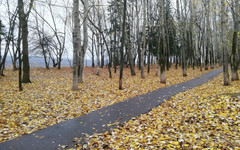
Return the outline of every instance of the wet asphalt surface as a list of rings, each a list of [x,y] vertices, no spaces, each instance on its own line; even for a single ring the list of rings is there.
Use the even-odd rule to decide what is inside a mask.
[[[115,126],[109,126],[106,124],[111,124],[117,122],[122,123],[129,120],[133,117],[136,117],[148,112],[153,108],[158,106],[166,100],[179,93],[198,86],[207,82],[222,72],[223,69],[215,70],[205,74],[198,78],[182,83],[159,89],[149,93],[132,98],[123,102],[117,103],[84,115],[55,125],[49,127],[41,130],[36,131],[30,134],[25,135],[3,143],[0,143],[0,150],[55,150],[59,148],[59,144],[62,145],[66,145],[69,147],[73,147],[75,143],[73,140],[76,136],[77,138],[84,137],[84,133],[91,135],[95,133],[101,133],[114,127]]]

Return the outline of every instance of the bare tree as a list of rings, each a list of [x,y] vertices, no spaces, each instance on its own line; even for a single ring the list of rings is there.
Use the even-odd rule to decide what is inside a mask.
[[[49,49],[51,43],[51,39],[45,32],[44,27],[44,23],[46,22],[42,21],[42,28],[40,28],[38,16],[37,18],[37,14],[35,17],[36,27],[34,29],[36,30],[37,40],[35,41],[35,45],[34,50],[36,54],[40,53],[41,56],[43,56],[46,69],[50,69],[49,67],[49,63],[50,63],[48,59],[49,59],[51,54],[49,53],[51,53]]]
[[[57,61],[56,65],[58,66],[58,70],[59,69],[61,68],[62,56],[64,52],[65,48],[66,40],[66,34],[67,18],[67,13],[65,18],[66,19],[62,21],[64,22],[63,32],[58,30],[57,24],[54,14],[51,3],[51,0],[48,3],[49,8],[51,16],[53,23],[53,27],[51,27],[54,33],[55,37],[57,41],[57,45],[56,43],[55,48],[56,52],[55,53]]]

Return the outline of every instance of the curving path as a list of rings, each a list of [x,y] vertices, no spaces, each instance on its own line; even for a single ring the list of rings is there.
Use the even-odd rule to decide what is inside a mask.
[[[119,103],[114,104],[87,114],[49,127],[20,137],[0,144],[0,150],[55,150],[61,145],[66,145],[73,148],[74,142],[71,141],[76,137],[83,137],[85,132],[90,135],[94,133],[100,133],[106,130],[110,130],[111,126],[106,126],[117,121],[121,123],[129,120],[133,117],[135,117],[145,113],[164,102],[164,100],[168,99],[180,92],[182,92],[200,85],[207,82],[222,72],[222,69],[218,69],[205,74],[195,79],[182,83],[159,89],[149,93],[142,95],[136,97]]]

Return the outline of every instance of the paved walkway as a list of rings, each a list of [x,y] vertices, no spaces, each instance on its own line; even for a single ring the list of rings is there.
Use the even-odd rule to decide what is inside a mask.
[[[87,133],[90,135],[97,132],[98,133],[104,132],[104,130],[110,130],[111,126],[106,126],[117,121],[121,123],[129,120],[133,117],[135,117],[145,113],[164,102],[164,100],[171,98],[174,95],[180,92],[182,92],[200,85],[207,82],[214,77],[222,72],[222,68],[218,70],[215,70],[205,74],[200,77],[186,82],[163,88],[154,91],[119,103],[114,104],[110,106],[103,108],[82,116],[51,126],[45,129],[40,130],[3,143],[0,143],[0,150],[53,150],[57,149],[59,144],[62,145],[67,145],[72,148],[75,142],[72,142],[75,137],[85,136],[81,133]]]

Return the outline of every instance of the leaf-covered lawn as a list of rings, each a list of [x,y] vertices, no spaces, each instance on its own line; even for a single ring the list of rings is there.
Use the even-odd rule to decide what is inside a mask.
[[[5,77],[0,77],[0,143],[17,137],[49,126],[87,113],[106,106],[152,91],[159,88],[175,84],[189,80],[199,76],[207,71],[203,71],[188,69],[188,76],[183,78],[181,69],[176,70],[172,69],[166,73],[167,79],[167,84],[160,84],[160,78],[155,76],[155,69],[153,68],[149,75],[145,73],[146,79],[140,79],[140,71],[136,68],[137,76],[131,76],[129,69],[124,69],[124,80],[123,84],[124,90],[118,90],[118,83],[119,73],[115,74],[113,72],[113,78],[109,80],[107,69],[101,69],[101,76],[96,76],[95,73],[96,69],[89,68],[85,68],[84,75],[84,79],[85,83],[79,85],[80,90],[75,92],[71,91],[72,85],[72,68],[63,68],[62,70],[52,69],[48,70],[39,68],[35,68],[31,70],[31,80],[33,83],[23,85],[25,91],[21,92],[18,92],[18,72],[13,72],[10,70],[5,71]]]
[[[180,93],[168,100],[160,106],[147,113],[140,116],[129,121],[122,126],[112,130],[111,132],[89,136],[87,141],[89,146],[84,145],[84,147],[101,149],[105,148],[118,149],[183,149],[187,150],[192,149],[233,149],[240,150],[240,81],[232,82],[230,86],[223,86],[222,79],[222,75],[220,75],[211,81],[193,89]]]

